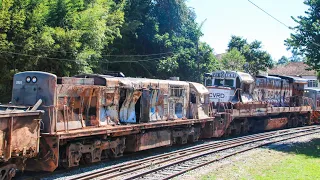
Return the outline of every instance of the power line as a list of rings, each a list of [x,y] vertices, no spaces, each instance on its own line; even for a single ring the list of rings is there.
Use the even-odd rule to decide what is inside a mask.
[[[259,9],[272,18],[283,25],[287,28],[291,30],[292,30],[290,27],[275,17],[273,16],[269,13],[254,3],[250,0],[248,0],[249,2]],[[317,43],[311,40],[308,41],[315,45],[319,47],[320,47],[320,44]]]
[[[151,54],[137,55],[138,54],[134,55],[104,55],[102,56],[113,57],[142,57],[153,56],[160,55],[171,54],[175,54],[172,52],[167,52],[165,53],[157,53]]]
[[[79,63],[81,64],[82,62],[78,60],[72,59],[59,58],[45,57],[37,56],[28,54],[12,52],[8,51],[0,51],[0,53],[13,54],[17,55],[21,55],[29,57],[34,57],[42,59],[56,60],[61,61],[67,61]],[[166,57],[158,57],[160,58],[143,59],[136,60],[132,60],[114,61],[109,61],[107,60],[103,61],[99,60],[96,62],[108,63],[106,64],[123,63],[135,63],[151,61],[161,60],[162,59]],[[88,61],[91,62],[95,62],[93,61]]]
[[[153,56],[157,56],[169,54],[175,54],[172,52],[164,52],[162,53],[145,54],[130,54],[132,55],[128,54],[124,54],[124,55],[119,54],[117,55],[118,54],[105,55],[101,55],[101,57],[142,57]],[[65,53],[69,54],[73,54],[75,52],[68,51],[52,50],[53,49],[43,48],[37,48],[33,47],[33,49],[42,50],[47,50],[51,52]],[[15,46],[20,47],[24,47],[26,46],[22,45],[11,43]],[[8,45],[6,44],[0,44],[3,45]]]
[[[165,57],[161,57],[159,58],[145,59],[137,60],[133,60],[129,61],[131,60],[117,61],[110,61],[107,63],[111,64],[115,63],[128,62],[143,62],[156,60],[160,60],[164,58]]]
[[[1,49],[0,53],[13,54],[17,55],[21,55],[31,57],[41,58],[53,60],[67,61],[71,61],[75,62],[78,60],[67,59],[61,58],[63,59],[59,58],[44,57],[32,55],[21,53],[12,52],[8,51],[2,51]]]
[[[272,18],[280,23],[286,27],[290,29],[291,28],[284,23],[270,14],[266,11],[251,1],[249,0],[248,1],[262,11],[268,15]]]

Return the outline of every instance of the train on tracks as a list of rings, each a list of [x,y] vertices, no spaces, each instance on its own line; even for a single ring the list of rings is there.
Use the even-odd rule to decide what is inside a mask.
[[[154,148],[194,142],[202,138],[217,138],[223,136],[236,135],[262,131],[308,125],[319,122],[318,99],[319,91],[303,88],[307,81],[298,77],[280,76],[274,75],[253,77],[246,73],[230,71],[218,71],[205,74],[205,80],[204,85],[199,83],[182,81],[123,77],[95,74],[83,74],[72,77],[58,77],[54,74],[37,71],[27,71],[15,74],[13,81],[12,99],[10,105],[2,105],[3,112],[0,111],[0,134],[1,138],[0,147],[0,179],[10,179],[14,174],[14,169],[33,171],[53,171],[59,166],[67,168],[78,166],[82,163],[91,163],[121,156],[126,152],[135,152]]]

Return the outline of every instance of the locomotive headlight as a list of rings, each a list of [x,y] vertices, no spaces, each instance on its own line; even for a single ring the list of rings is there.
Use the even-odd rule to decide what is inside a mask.
[[[31,82],[31,77],[27,76],[29,77],[26,77],[26,82],[29,83]]]
[[[32,82],[35,83],[37,82],[37,78],[35,77],[36,76],[32,77]]]

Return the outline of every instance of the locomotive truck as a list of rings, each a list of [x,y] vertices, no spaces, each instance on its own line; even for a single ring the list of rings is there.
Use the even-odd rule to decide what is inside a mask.
[[[58,77],[54,74],[37,71],[28,71],[15,74],[13,81],[13,86],[11,106],[23,108],[26,113],[30,109],[38,115],[42,112],[41,120],[24,122],[24,126],[38,121],[38,134],[34,137],[38,143],[31,156],[22,156],[24,161],[14,161],[15,168],[32,171],[53,171],[59,166],[67,168],[78,166],[82,163],[90,163],[121,156],[126,152],[135,152],[154,148],[194,142],[202,138],[215,138],[223,136],[242,134],[311,124],[317,121],[316,110],[312,105],[312,96],[305,97],[303,93],[306,80],[293,77],[277,76],[258,76],[254,78],[249,74],[240,72],[220,71],[205,74],[205,86],[199,83],[173,80],[165,80],[141,78],[119,77],[97,74],[83,74],[72,77]],[[24,134],[17,134],[17,137],[26,139]],[[6,147],[12,147],[11,143],[6,143]]]

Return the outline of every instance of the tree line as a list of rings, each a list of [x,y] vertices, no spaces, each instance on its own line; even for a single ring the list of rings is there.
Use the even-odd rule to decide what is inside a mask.
[[[262,49],[262,43],[258,41],[248,42],[244,37],[232,36],[226,53],[220,61],[214,56],[214,49],[199,39],[203,34],[201,30],[202,25],[196,22],[196,15],[193,9],[188,7],[185,0],[40,0],[2,0],[0,8],[0,77],[0,100],[4,101],[10,99],[13,74],[21,71],[36,70],[50,72],[60,76],[70,76],[81,73],[105,73],[109,71],[121,71],[127,76],[157,78],[166,78],[177,75],[181,80],[196,81],[201,82],[204,73],[219,69],[242,70],[254,74],[261,70],[266,70],[274,65],[270,54]]]

